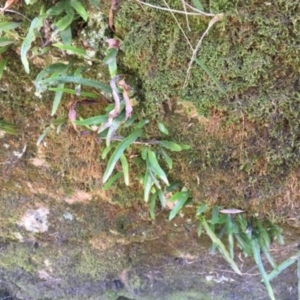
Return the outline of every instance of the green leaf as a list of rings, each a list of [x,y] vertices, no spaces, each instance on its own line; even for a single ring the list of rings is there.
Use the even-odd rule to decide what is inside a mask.
[[[172,220],[178,213],[182,208],[187,201],[190,195],[188,191],[182,191],[174,194],[169,200],[170,201],[177,201],[175,205],[171,211],[169,215],[169,220]]]
[[[101,8],[100,5],[99,0],[89,0],[91,4],[99,9]]]
[[[118,172],[112,176],[103,187],[103,190],[105,190],[109,189],[114,182],[119,178],[123,175],[122,174],[121,172]]]
[[[111,89],[110,86],[93,80],[79,77],[71,76],[57,76],[42,80],[41,79],[40,83],[46,85],[53,85],[59,83],[57,82],[66,83],[70,83],[86,85],[87,86],[96,88],[101,90],[104,92],[111,93]]]
[[[111,144],[110,146],[105,148],[102,153],[101,156],[102,159],[106,159],[106,158],[108,154],[111,150],[113,148]]]
[[[56,87],[57,88],[49,88],[49,91],[61,92],[73,95],[76,95],[76,91],[73,89],[64,88],[60,88]],[[89,92],[81,91],[80,96],[85,97],[97,99],[99,98],[99,95],[96,94],[92,92]]]
[[[268,248],[264,247],[261,247],[262,250],[264,254],[269,262],[273,269],[278,270],[278,267],[270,253]]]
[[[29,68],[29,64],[27,58],[27,53],[29,50],[31,46],[31,45],[35,40],[36,36],[34,31],[37,30],[38,30],[42,27],[44,19],[44,17],[35,17],[32,21],[26,37],[25,38],[21,46],[21,53],[20,51],[21,60],[23,64],[25,70],[28,75],[30,71]]]
[[[124,181],[127,186],[129,186],[129,165],[126,157],[123,153],[120,158],[121,163],[123,171],[124,177]]]
[[[257,229],[257,233],[261,240],[260,244],[262,245],[260,246],[264,246],[264,245],[268,248],[270,247],[271,241],[271,240],[267,231],[264,227],[264,226],[260,220],[256,219],[256,220],[255,224]]]
[[[141,120],[136,126],[136,128],[141,128],[148,124],[149,122],[149,120]]]
[[[92,125],[96,125],[101,124],[105,122],[107,122],[108,118],[107,115],[98,115],[100,116],[96,116],[81,120],[77,120],[73,122],[75,123],[73,124],[86,126]]]
[[[226,94],[226,91],[224,87],[219,81],[210,71],[204,64],[200,59],[195,58],[196,63],[202,67],[202,68],[209,76],[215,83],[219,89],[222,93]]]
[[[45,67],[37,76],[35,80],[35,85],[37,85],[44,79],[48,76],[55,73],[62,74],[66,72],[70,67],[70,64],[56,63],[55,63]]]
[[[196,215],[199,216],[204,213],[207,209],[207,205],[206,203],[202,203],[197,209]]]
[[[4,37],[0,37],[0,47],[4,47],[10,45],[14,43],[14,40]]]
[[[116,57],[117,57],[118,50],[114,48],[110,48],[112,49],[108,49],[108,51],[104,59],[103,58],[103,63],[107,65],[111,64],[114,61],[116,61]]]
[[[137,129],[131,134],[123,140],[122,141],[115,150],[109,160],[105,171],[103,175],[103,183],[105,183],[108,179],[112,173],[115,166],[117,162],[125,150],[141,135],[142,131],[141,129]]]
[[[69,5],[69,1],[60,1],[59,3],[47,10],[46,15],[49,16],[55,16],[60,14],[66,10],[67,5]]]
[[[158,129],[163,133],[167,135],[169,134],[168,130],[163,123],[159,122],[158,123]]]
[[[199,10],[204,11],[204,9],[199,0],[192,0],[192,3],[195,8]]]
[[[182,147],[178,144],[174,142],[170,141],[162,140],[158,142],[160,143],[159,144],[164,147],[168,149],[173,151],[177,151],[177,152],[182,150]]]
[[[233,222],[232,217],[231,215],[227,215],[226,229],[228,237],[228,241],[229,253],[231,258],[234,259],[234,248],[233,231]]]
[[[166,201],[165,196],[162,190],[160,189],[158,189],[157,192],[161,205],[163,208],[166,207]]]
[[[52,107],[51,116],[55,115],[56,112],[60,103],[62,98],[63,92],[59,91],[58,90],[55,94],[55,96]],[[60,84],[59,83],[58,88],[62,89],[64,88],[64,84]]]
[[[4,46],[6,47],[0,47],[0,54],[4,53],[8,48],[8,46]]]
[[[147,156],[148,147],[144,146],[142,149],[141,154],[143,160],[146,160]]]
[[[251,242],[247,235],[243,233],[235,233],[234,235],[237,241],[239,246],[244,253],[249,256],[251,256],[252,253]]]
[[[6,122],[5,121],[0,119],[0,131],[4,131],[6,134],[15,135],[19,134],[19,131],[17,127],[16,126],[16,125]]]
[[[276,300],[274,295],[273,290],[270,284],[269,279],[262,262],[260,252],[260,248],[258,243],[256,239],[253,239],[251,242],[252,250],[255,261],[258,268],[260,272],[263,279],[265,285],[267,289],[269,296],[271,300]]]
[[[284,261],[279,265],[277,266],[277,270],[274,270],[267,275],[268,276],[268,280],[270,281],[274,279],[276,277],[284,270],[297,261],[300,257],[300,253],[299,250],[296,254],[290,257]]]
[[[212,242],[216,244],[219,250],[224,258],[229,264],[231,267],[237,274],[242,275],[242,274],[235,262],[232,260],[229,254],[224,245],[221,241],[216,235],[210,227],[204,217],[202,217],[201,220],[202,224],[206,231],[206,232],[210,238],[211,238]]]
[[[153,219],[154,221],[155,217],[155,209],[156,205],[157,193],[155,193],[151,196],[150,205],[150,215],[151,219]]]
[[[0,61],[0,80],[1,80],[3,73],[3,72],[5,68],[7,63],[7,59],[4,59]]]
[[[56,21],[55,25],[59,31],[62,31],[66,29],[66,28],[70,26],[70,25],[74,19],[74,11],[72,10],[70,10],[69,14],[67,14],[63,17],[57,22]]]
[[[160,191],[161,187],[159,180],[158,180],[153,172],[153,171],[150,167],[149,172],[150,174],[153,181],[153,182],[157,188],[158,189],[159,189]]]
[[[184,144],[180,144],[180,148],[181,146],[182,150],[186,150],[190,149],[190,145]]]
[[[43,140],[49,131],[50,131],[51,127],[49,126],[48,126],[39,137],[36,144],[38,147]]]
[[[147,167],[145,174],[143,182],[144,186],[144,201],[147,202],[148,202],[149,198],[150,191],[153,184],[153,181],[149,171]]]
[[[220,207],[216,206],[213,208],[212,215],[211,224],[218,224],[219,218],[219,208]]]
[[[86,55],[86,50],[78,48],[73,46],[67,45],[57,43],[55,44],[51,44],[54,46],[62,50],[69,51],[73,53],[73,54],[82,55],[82,56]]]
[[[119,127],[120,127],[122,123],[115,119],[112,122],[112,123],[109,128],[106,136],[106,146],[109,146],[111,142],[112,138],[116,132]],[[102,130],[102,128],[101,127],[98,131],[99,134],[101,132],[105,130],[106,129]],[[105,127],[105,126],[106,125],[102,126]]]
[[[72,41],[72,31],[70,26],[65,29],[59,32],[59,34],[64,45],[70,45]]]
[[[87,12],[81,2],[77,0],[71,0],[71,5],[75,10],[82,18],[85,22],[86,20],[87,22],[88,16]]]
[[[22,22],[0,22],[0,32],[3,32],[11,30],[16,28],[20,26],[21,24],[22,26]]]
[[[117,74],[117,65],[116,61],[111,62],[108,66],[111,79],[112,78],[116,76]]]
[[[172,169],[173,163],[173,162],[170,156],[161,148],[160,150],[163,157],[169,168],[170,169]]]
[[[169,182],[167,177],[165,173],[162,168],[161,168],[159,164],[155,153],[149,149],[148,150],[148,159],[150,168],[153,170],[154,174],[158,176],[166,185],[169,185]]]

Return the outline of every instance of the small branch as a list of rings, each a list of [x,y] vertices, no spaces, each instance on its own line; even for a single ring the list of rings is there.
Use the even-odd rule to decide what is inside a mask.
[[[188,12],[172,9],[170,9],[154,5],[138,0],[139,3],[144,5],[147,6],[161,10],[171,12],[183,14],[188,15],[198,16],[200,15],[211,16],[215,16],[215,14],[204,13],[194,12]]]
[[[134,144],[151,145],[157,145],[161,142],[157,140],[150,140],[148,141],[136,141],[132,143]],[[110,139],[113,141],[121,141],[126,137],[120,136],[114,136]],[[104,140],[107,138],[105,137],[99,137],[100,140]]]
[[[187,9],[186,8],[186,4],[184,0],[181,0],[184,10],[185,14],[186,22],[188,30],[191,31],[191,29],[189,25],[189,21],[187,13],[186,15]]]
[[[177,24],[179,28],[183,34],[192,51],[194,51],[194,49],[188,38],[180,24],[172,11],[170,11],[170,12]],[[169,10],[170,8],[167,2],[165,1],[167,0],[164,0],[165,5],[168,7]]]
[[[23,17],[29,21],[30,22],[31,22],[33,21],[21,13],[20,12],[8,9],[5,9],[4,13],[5,12],[14,13],[19,15]],[[0,7],[0,11],[2,9],[4,9],[4,7]]]
[[[214,17],[216,14],[208,13],[202,11],[198,9],[197,9],[189,4],[185,1],[184,0],[182,1],[186,3],[184,4],[192,10],[199,13],[200,14],[204,16]]]
[[[214,16],[209,23],[208,27],[202,35],[195,48],[189,64],[185,80],[183,87],[186,87],[188,81],[190,76],[190,72],[192,67],[192,65],[196,57],[200,47],[204,38],[208,33],[212,26],[217,22],[223,18],[223,13],[221,13]]]

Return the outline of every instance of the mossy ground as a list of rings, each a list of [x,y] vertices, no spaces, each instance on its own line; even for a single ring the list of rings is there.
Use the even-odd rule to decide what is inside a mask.
[[[134,1],[122,1],[114,13],[116,32],[123,40],[118,59],[120,71],[130,75],[128,79],[135,90],[139,105],[134,108],[142,117],[152,119],[146,133],[148,138],[160,138],[156,125],[157,120],[161,121],[169,128],[171,140],[191,145],[191,149],[180,153],[172,153],[174,168],[168,173],[172,180],[179,181],[193,192],[194,206],[185,211],[185,217],[179,217],[172,223],[167,222],[167,212],[157,209],[157,221],[150,221],[139,181],[134,177],[139,174],[139,166],[132,165],[132,186],[126,187],[120,182],[114,185],[110,191],[102,192],[101,177],[106,163],[98,157],[102,148],[92,136],[79,136],[70,124],[64,124],[59,135],[52,129],[38,148],[36,139],[54,119],[49,116],[54,95],[48,94],[41,100],[35,97],[32,81],[46,62],[59,60],[58,51],[31,62],[30,76],[24,74],[19,58],[17,44],[8,55],[8,64],[1,81],[0,110],[4,119],[18,125],[22,134],[16,137],[5,136],[1,141],[1,238],[2,244],[1,275],[10,289],[20,299],[33,298],[39,293],[46,299],[82,299],[88,295],[93,299],[108,290],[106,299],[114,299],[126,289],[127,296],[141,299],[142,295],[158,292],[152,299],[183,288],[199,295],[199,275],[203,296],[233,299],[240,289],[248,297],[251,292],[258,299],[265,299],[266,295],[258,278],[245,275],[242,283],[235,277],[236,282],[222,287],[207,284],[204,276],[210,272],[207,261],[221,274],[227,274],[228,268],[221,260],[212,259],[205,255],[209,241],[196,238],[195,205],[201,202],[246,208],[250,212],[257,212],[298,227],[299,189],[299,57],[299,1],[279,1],[272,3],[257,1],[221,1],[203,2],[204,9],[224,13],[224,19],[215,25],[205,38],[197,56],[226,88],[226,95],[222,94],[213,81],[200,67],[194,64],[187,87],[183,88],[191,51],[170,13],[144,7]],[[48,232],[33,235],[18,226],[17,222],[26,210],[40,205],[46,205],[50,208]],[[209,23],[209,19],[201,17],[190,17],[191,32],[187,30],[184,16],[175,15],[194,46]],[[85,117],[101,113],[107,103],[102,99],[96,106],[78,108],[78,115]],[[95,79],[101,76],[104,81],[108,74],[105,66],[95,63],[85,76]],[[289,272],[292,287],[290,291],[282,285],[278,285],[278,295],[296,296],[296,278]],[[70,99],[64,98],[56,117],[66,116]],[[24,14],[32,18],[37,14],[37,6],[24,7]],[[77,203],[69,203],[78,190],[94,198],[89,201],[83,193]],[[23,150],[24,144],[28,148],[20,160],[13,152]],[[108,14],[110,1],[103,1],[102,10]],[[115,280],[121,280],[126,287],[120,291]],[[32,162],[37,158],[42,162],[38,167]],[[24,240],[21,244],[16,233],[22,234]],[[64,217],[66,212],[75,218],[70,220]],[[173,7],[181,10],[179,0]],[[99,57],[105,48],[101,43]]]

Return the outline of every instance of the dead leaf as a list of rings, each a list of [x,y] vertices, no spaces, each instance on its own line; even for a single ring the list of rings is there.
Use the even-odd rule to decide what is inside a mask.
[[[68,113],[68,117],[71,122],[72,125],[76,132],[78,132],[76,125],[74,122],[75,120],[76,122],[76,108],[77,102],[73,100],[72,100],[70,104],[69,112]]]
[[[221,208],[220,213],[227,214],[235,214],[242,213],[245,211],[238,209],[233,208],[231,209],[222,209]]]
[[[114,33],[115,31],[115,29],[113,20],[114,16],[113,12],[116,8],[118,1],[119,0],[111,0],[111,4],[109,12],[109,27]]]
[[[4,7],[0,10],[0,13],[4,13],[5,11],[5,10],[9,9],[12,5],[18,2],[18,0],[7,0],[5,3]]]
[[[133,110],[129,96],[128,92],[129,92],[131,88],[129,87],[131,86],[127,85],[124,79],[123,79],[119,81],[118,84],[123,90],[123,97],[125,102],[126,118],[127,120],[131,115]]]

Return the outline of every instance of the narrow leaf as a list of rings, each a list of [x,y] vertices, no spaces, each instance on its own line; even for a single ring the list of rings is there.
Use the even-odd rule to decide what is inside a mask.
[[[110,48],[107,53],[104,59],[103,58],[103,63],[107,65],[111,64],[112,62],[116,62],[116,59],[118,51],[116,48]]]
[[[147,169],[145,173],[144,180],[143,179],[144,187],[144,201],[147,202],[148,202],[149,198],[150,191],[153,184],[153,181],[148,169]]]
[[[121,163],[124,176],[124,181],[127,186],[129,186],[129,165],[126,157],[123,153],[120,158]]]
[[[103,187],[103,190],[105,190],[109,189],[114,182],[119,178],[123,175],[122,174],[121,172],[118,172],[112,176]]]
[[[166,207],[166,201],[165,196],[162,190],[160,189],[158,189],[157,192],[161,205],[163,208]]]
[[[150,167],[157,176],[167,185],[169,185],[169,182],[167,177],[165,173],[162,168],[161,168],[159,164],[155,153],[149,149],[148,150],[148,158]]]
[[[169,220],[172,220],[178,213],[182,208],[187,201],[189,197],[189,192],[177,192],[168,200],[171,201],[175,201],[176,198],[178,200],[175,205],[171,211],[169,215]]]
[[[159,122],[158,125],[158,129],[163,133],[167,135],[169,134],[168,130],[163,123]]]
[[[173,162],[170,156],[161,148],[160,150],[163,157],[169,168],[170,169],[172,169],[173,163]]]
[[[150,205],[150,215],[151,219],[153,219],[154,221],[155,217],[155,209],[156,205],[157,193],[155,193],[151,196]]]
[[[260,252],[260,248],[258,243],[256,239],[253,239],[251,242],[253,255],[257,266],[260,272],[263,279],[265,285],[267,289],[269,296],[271,300],[276,300],[274,295],[273,290],[270,284],[269,279],[266,272],[262,262]]]
[[[22,26],[22,22],[0,22],[0,32],[5,31],[3,32],[8,31],[14,29],[20,26],[21,24]]]
[[[86,20],[87,22],[88,16],[87,12],[81,2],[77,0],[71,0],[71,5],[75,10],[82,18],[85,22]]]
[[[86,50],[82,49],[69,45],[62,44],[56,43],[55,44],[51,44],[54,46],[62,50],[69,51],[73,53],[73,54],[82,55],[82,56],[86,55]]]
[[[0,47],[4,47],[10,45],[14,43],[14,40],[4,37],[0,37]]]
[[[296,254],[282,262],[281,264],[277,266],[277,270],[274,269],[274,270],[267,275],[268,276],[268,280],[270,281],[274,279],[276,277],[284,270],[297,261],[300,257],[300,252],[297,252]]]
[[[60,103],[62,98],[63,92],[59,91],[58,90],[55,94],[55,96],[52,107],[51,116],[55,115],[56,112]],[[64,84],[60,84],[59,83],[58,88],[62,89],[64,88]]]
[[[81,120],[78,120],[74,122],[77,125],[82,125],[86,126],[93,125],[103,124],[103,123],[107,122],[108,117],[106,116],[108,115],[98,115],[100,116],[96,116]]]
[[[204,64],[200,59],[196,58],[195,59],[196,63],[202,67],[202,68],[209,76],[215,83],[219,89],[222,93],[226,94],[226,91],[224,87],[220,82],[210,71]]]
[[[115,150],[108,162],[107,167],[103,175],[103,183],[105,183],[108,179],[112,173],[118,160],[119,160],[124,151],[141,135],[141,129],[137,129],[131,134],[123,140],[122,141]]]
[[[226,261],[228,262],[231,267],[237,274],[242,275],[242,274],[235,262],[232,260],[224,245],[221,241],[212,230],[208,224],[205,218],[202,217],[201,220],[202,223],[204,228],[205,228],[206,232],[214,243],[215,243]]]
[[[55,87],[57,88],[49,88],[49,91],[61,92],[73,95],[76,95],[76,91],[73,89],[65,88],[61,88]],[[85,97],[97,99],[100,98],[98,97],[100,96],[95,93],[91,92],[81,91],[80,96]]]
[[[29,68],[29,64],[27,58],[27,54],[31,46],[32,42],[34,42],[36,37],[35,34],[34,30],[37,29],[37,30],[41,28],[43,24],[43,18],[41,17],[35,17],[32,21],[26,37],[25,38],[21,46],[21,53],[20,51],[21,60],[23,64],[25,70],[28,75],[30,71]]]
[[[192,0],[192,2],[193,6],[199,10],[204,11],[204,9],[199,0]]]
[[[105,159],[110,151],[111,151],[112,147],[112,145],[110,145],[110,146],[105,148],[102,153],[101,156],[102,159]]]
[[[69,83],[80,84],[99,89],[105,92],[111,93],[111,89],[110,86],[93,80],[79,77],[71,76],[55,76],[57,77],[52,77],[47,79],[41,80],[41,83],[50,85],[57,84],[57,82],[65,83]]]
[[[197,209],[196,215],[199,216],[204,213],[207,209],[207,205],[206,203],[202,203]]]
[[[70,25],[74,19],[74,10],[73,13],[71,13],[66,15],[62,18],[55,24],[58,30],[61,31],[65,30],[66,28],[70,26]]]
[[[3,73],[3,72],[5,68],[7,63],[7,59],[4,59],[0,61],[0,80],[1,80]]]
[[[182,148],[179,144],[175,143],[176,142],[162,140],[162,141],[159,142],[160,145],[170,150],[175,151],[181,151],[182,149]]]

